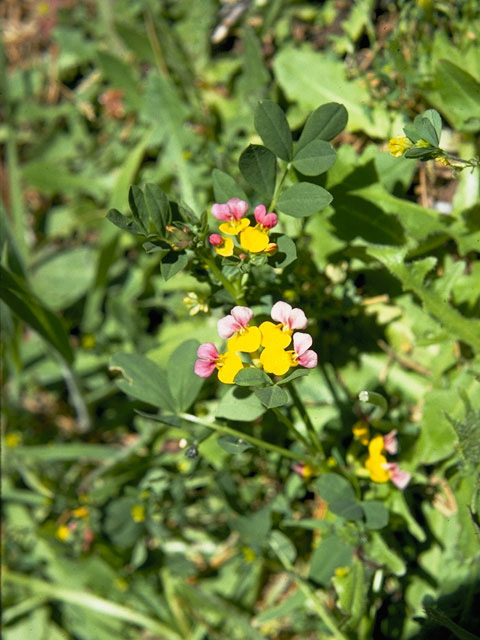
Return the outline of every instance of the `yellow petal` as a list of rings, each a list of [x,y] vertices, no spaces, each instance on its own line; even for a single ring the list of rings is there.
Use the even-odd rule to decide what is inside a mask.
[[[241,232],[240,237],[240,242],[243,248],[253,253],[258,253],[264,251],[269,243],[269,237],[267,233],[263,232],[256,228],[250,227]]]
[[[379,435],[371,440],[368,446],[369,454],[369,458],[375,458],[381,455],[384,448],[384,441],[383,436]]]
[[[215,250],[217,254],[224,257],[228,257],[232,255],[233,255],[234,249],[234,244],[232,238],[224,238],[224,244],[220,247],[215,247]]]
[[[237,351],[248,353],[253,353],[259,349],[261,342],[261,333],[258,327],[248,327],[241,333],[236,333],[232,338],[228,340],[227,345],[228,351],[236,352]]]
[[[286,373],[291,366],[297,366],[297,363],[293,361],[292,355],[293,351],[286,351],[277,347],[267,347],[262,352],[260,356],[260,361],[264,369],[268,373],[272,373],[276,375],[282,375]]]
[[[228,222],[223,223],[219,225],[219,230],[223,233],[231,235],[236,235],[238,234],[250,225],[250,220],[246,218],[243,218],[239,220],[232,220]]]
[[[271,322],[267,321],[261,324],[259,328],[262,335],[262,346],[267,347],[277,347],[281,349],[285,348],[290,344],[292,331],[290,330],[284,330],[282,324],[275,325]]]
[[[387,482],[390,478],[390,473],[388,470],[384,469],[382,465],[386,463],[387,459],[382,454],[377,456],[372,456],[367,459],[365,463],[365,468],[370,472],[370,477],[374,482],[383,483]]]
[[[369,425],[365,421],[361,420],[354,425],[352,430],[354,437],[360,441],[362,445],[367,446],[369,442]]]
[[[235,377],[239,370],[243,369],[243,364],[239,356],[233,353],[228,352],[220,358],[218,363],[220,367],[218,371],[218,377],[221,382],[225,384],[233,384]]]

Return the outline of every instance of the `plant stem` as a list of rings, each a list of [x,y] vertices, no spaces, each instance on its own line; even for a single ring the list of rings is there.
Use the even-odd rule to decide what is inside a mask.
[[[245,299],[242,292],[237,291],[237,290],[233,283],[228,280],[221,271],[216,264],[214,259],[208,256],[203,255],[203,260],[207,266],[216,277],[220,281],[224,287],[230,294],[237,304],[242,306],[246,305]]]
[[[311,465],[311,460],[309,457],[298,454],[279,446],[249,435],[227,426],[219,424],[215,422],[209,422],[191,414],[181,413],[178,416],[189,422],[200,425],[224,434],[233,436],[249,442],[258,447],[275,452],[284,457],[297,461],[302,461]]]
[[[272,410],[280,421],[290,430],[294,433],[296,439],[300,440],[305,446],[309,451],[310,447],[310,442],[298,431],[294,425],[289,419],[288,417],[281,413],[281,411],[277,408],[273,408]]]
[[[268,208],[268,211],[273,211],[276,205],[276,203],[280,194],[281,189],[290,169],[290,163],[288,163],[286,168],[283,174],[272,198],[272,200]]]
[[[316,612],[336,640],[347,640],[346,636],[338,629],[336,621],[326,609],[324,604],[316,594],[306,580],[296,574],[294,567],[285,555],[283,551],[278,545],[274,539],[270,539],[270,545],[284,567],[292,576],[299,588],[307,597],[313,605]]]
[[[306,426],[311,442],[319,453],[324,457],[325,457],[322,445],[317,435],[313,424],[309,416],[305,406],[292,381],[286,384],[286,385],[292,397],[294,404]]]

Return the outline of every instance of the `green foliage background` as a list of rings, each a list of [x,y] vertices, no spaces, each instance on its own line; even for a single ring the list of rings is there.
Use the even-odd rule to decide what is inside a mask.
[[[472,638],[478,626],[479,567],[480,367],[480,218],[478,169],[441,173],[437,164],[390,157],[384,143],[418,114],[435,107],[443,118],[442,144],[467,159],[479,153],[480,111],[480,17],[477,2],[294,2],[221,4],[215,0],[164,2],[21,3],[21,13],[4,8],[3,140],[5,173],[2,224],[1,304],[3,377],[4,637],[8,640],[62,640],[268,638]],[[265,145],[281,164],[292,160],[288,131],[259,134],[268,99],[284,110],[295,142],[292,170],[277,203],[285,239],[276,269],[259,264],[251,272],[247,303],[266,316],[273,301],[284,299],[305,310],[321,365],[295,383],[328,457],[329,468],[307,482],[290,468],[307,453],[291,436],[273,409],[279,406],[303,430],[304,421],[279,385],[274,398],[235,391],[192,375],[197,343],[217,340],[216,322],[233,304],[231,295],[212,283],[188,249],[178,265],[144,244],[145,238],[121,232],[105,218],[111,208],[128,215],[131,184],[159,186],[196,220],[214,203],[232,196],[271,199],[276,175],[259,176],[241,153],[250,145]],[[414,475],[406,492],[361,477],[362,451],[351,430],[364,411],[357,401],[360,390],[376,391],[388,399],[389,413],[371,426],[382,434],[396,427],[400,443],[399,463]],[[328,131],[309,140],[303,128],[309,113],[326,103],[342,103],[349,113],[346,130],[332,139]],[[191,315],[183,300],[189,291],[209,305],[210,312]],[[256,437],[273,445],[268,451],[251,444]],[[244,432],[251,439],[240,441],[227,430]],[[292,459],[279,455],[275,447],[289,449]]]

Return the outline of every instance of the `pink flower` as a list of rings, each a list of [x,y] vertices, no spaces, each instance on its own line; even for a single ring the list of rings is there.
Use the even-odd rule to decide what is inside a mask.
[[[383,437],[384,448],[388,453],[393,455],[397,453],[398,449],[398,442],[396,437],[397,433],[397,429],[393,429]]]
[[[383,468],[390,472],[390,479],[399,489],[403,490],[409,483],[411,478],[411,474],[407,471],[400,469],[398,463],[383,463]]]
[[[246,329],[248,324],[253,316],[253,312],[250,308],[241,306],[235,306],[231,311],[231,313],[218,321],[217,325],[219,336],[224,339],[228,339],[236,333]]]
[[[224,221],[239,220],[244,216],[248,209],[248,203],[238,198],[233,198],[224,204],[219,204],[217,203],[212,206],[212,213],[215,218]]]
[[[200,345],[197,351],[197,355],[199,359],[195,362],[194,371],[197,375],[203,378],[207,378],[212,374],[216,367],[217,362],[220,356],[214,344],[209,342]]]
[[[222,245],[223,241],[222,237],[218,234],[214,234],[216,233],[209,235],[209,242],[214,246],[218,246]]]
[[[283,324],[287,329],[292,330],[304,329],[307,325],[307,319],[304,312],[298,308],[292,308],[290,304],[280,301],[273,305],[271,312],[272,319]]]
[[[295,360],[301,365],[307,368],[313,368],[317,366],[318,362],[318,355],[312,350],[309,349],[312,344],[312,338],[309,334],[303,333],[295,333],[293,336],[293,343],[295,355]]]
[[[274,227],[277,223],[278,219],[276,213],[266,213],[266,207],[263,205],[258,205],[254,211],[254,215],[256,220],[262,227],[270,229]]]

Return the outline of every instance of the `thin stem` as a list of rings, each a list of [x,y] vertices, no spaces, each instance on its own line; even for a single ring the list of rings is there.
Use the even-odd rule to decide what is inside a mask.
[[[279,182],[274,194],[271,202],[268,208],[268,211],[273,211],[276,205],[281,189],[290,169],[290,163],[288,163],[286,168]]]
[[[203,256],[203,259],[207,266],[230,294],[237,304],[243,306],[246,304],[243,294],[237,290],[234,284],[228,280],[218,267],[215,262],[211,257]]]
[[[78,432],[84,433],[90,430],[92,425],[87,405],[84,398],[80,383],[75,372],[68,362],[59,356],[60,364],[64,380],[68,390],[70,399],[76,414]]]
[[[305,446],[307,450],[310,449],[310,442],[298,431],[294,425],[289,419],[288,417],[281,413],[281,411],[277,408],[273,408],[272,410],[280,421],[290,430],[292,431],[296,439],[300,440]]]
[[[218,432],[233,436],[247,441],[258,447],[275,452],[284,457],[286,457],[296,461],[302,461],[306,463],[311,464],[310,458],[290,451],[284,448],[239,431],[230,427],[213,422],[209,422],[191,414],[182,413],[178,416],[189,422],[203,426]]]
[[[284,567],[289,572],[299,588],[307,597],[311,602],[316,612],[336,640],[347,640],[346,636],[339,630],[335,619],[326,609],[324,604],[316,594],[306,580],[296,574],[294,567],[288,559],[283,551],[277,543],[275,538],[270,538],[270,545]]]
[[[294,404],[306,426],[311,442],[319,453],[324,457],[325,457],[322,445],[317,435],[313,424],[305,406],[292,381],[286,384],[286,385],[292,397]]]

